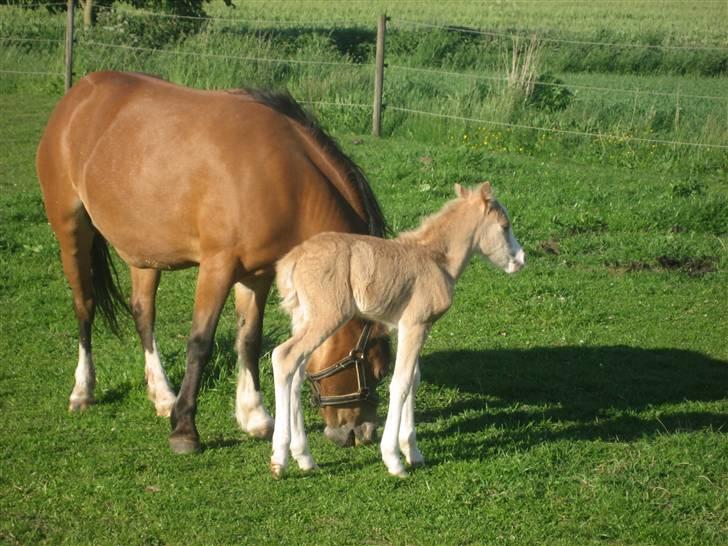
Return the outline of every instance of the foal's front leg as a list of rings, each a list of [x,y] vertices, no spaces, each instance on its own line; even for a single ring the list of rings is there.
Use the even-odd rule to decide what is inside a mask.
[[[390,400],[388,412],[381,443],[382,458],[390,474],[400,477],[408,476],[399,457],[400,426],[403,420],[403,412],[407,398],[411,398],[412,411],[411,426],[414,431],[413,409],[414,405],[414,391],[413,386],[417,375],[418,355],[428,333],[428,325],[424,324],[404,325],[400,323],[398,335],[398,346],[394,371],[390,387]],[[410,457],[416,456],[417,451],[414,435],[407,434]],[[406,414],[410,415],[408,406]],[[407,462],[416,462],[411,460]]]
[[[420,380],[420,374],[419,359],[417,359],[413,380],[411,384],[410,390],[404,403],[399,433],[399,446],[405,458],[406,463],[414,467],[424,465],[424,458],[417,446],[414,416],[415,399]]]

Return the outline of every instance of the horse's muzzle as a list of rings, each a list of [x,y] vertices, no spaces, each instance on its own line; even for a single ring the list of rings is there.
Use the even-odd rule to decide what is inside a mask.
[[[328,439],[341,447],[351,447],[355,445],[366,445],[377,441],[377,436],[376,425],[370,422],[366,422],[355,427],[349,425],[345,425],[338,427],[331,427],[327,426],[324,431],[324,434]]]

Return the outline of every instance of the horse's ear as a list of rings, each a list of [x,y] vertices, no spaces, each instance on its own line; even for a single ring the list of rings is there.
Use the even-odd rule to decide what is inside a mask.
[[[454,186],[455,193],[457,197],[464,198],[468,197],[471,193],[469,189],[464,187],[458,183],[455,183]]]

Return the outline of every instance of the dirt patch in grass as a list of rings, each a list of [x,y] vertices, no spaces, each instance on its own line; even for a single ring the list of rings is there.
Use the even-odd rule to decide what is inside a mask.
[[[632,261],[626,264],[614,263],[607,266],[612,270],[618,272],[625,272],[629,273],[647,271],[670,271],[681,272],[693,277],[701,277],[708,273],[716,272],[715,257],[678,257],[665,255],[661,255],[656,258],[654,262],[638,261]]]

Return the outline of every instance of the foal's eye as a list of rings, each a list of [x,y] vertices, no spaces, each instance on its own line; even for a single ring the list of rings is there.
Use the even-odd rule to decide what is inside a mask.
[[[504,232],[506,232],[510,229],[510,225],[511,224],[507,223],[503,225],[502,224],[502,228]]]

